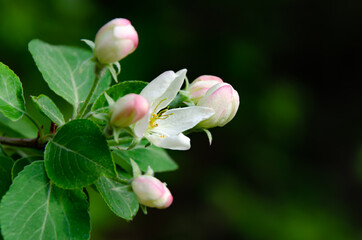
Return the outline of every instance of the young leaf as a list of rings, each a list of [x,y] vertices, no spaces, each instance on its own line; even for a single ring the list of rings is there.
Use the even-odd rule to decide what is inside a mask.
[[[83,119],[74,120],[62,126],[53,139],[48,142],[45,152],[45,165],[49,178],[54,181],[54,183],[63,188],[69,189],[80,188],[84,187],[93,183],[102,175],[110,177],[116,177],[115,166],[110,154],[106,139],[96,124],[89,120]]]
[[[59,126],[60,126],[64,125],[65,121],[63,115],[55,104],[50,98],[45,95],[41,95],[37,97],[32,96],[32,99],[41,112],[52,121]]]
[[[20,119],[25,111],[24,99],[22,85],[19,79],[16,74],[5,65],[0,62],[0,110],[5,116],[13,121]]]
[[[139,206],[137,198],[135,194],[131,190],[129,185],[122,183],[117,182],[103,176],[98,179],[98,180],[95,184],[99,192],[111,210],[117,215],[127,220],[131,220],[136,214],[138,210]],[[123,174],[121,178],[127,178],[128,180],[132,176]]]
[[[22,118],[14,122],[7,118],[2,114],[0,112],[0,134],[3,135],[10,137],[18,137],[23,138],[21,137],[29,138],[33,138],[37,136],[37,129],[35,125],[27,118]]]
[[[2,197],[8,190],[8,189],[12,182],[11,174],[11,170],[13,166],[14,163],[12,159],[8,157],[4,156],[0,156],[0,201]]]
[[[31,41],[29,44],[29,49],[37,66],[51,89],[57,94],[73,105],[77,109],[81,102],[85,100],[91,88],[94,78],[94,69],[95,63],[91,61],[92,55],[90,51],[74,47],[58,46],[54,46],[37,39]],[[108,87],[111,81],[111,78],[109,74],[105,74],[100,81],[92,98],[91,102]]]
[[[14,180],[19,173],[28,165],[35,161],[42,160],[42,157],[38,156],[34,156],[32,157],[27,157],[21,158],[15,161],[15,162],[12,167],[11,174],[12,180]]]
[[[131,93],[139,94],[142,90],[147,84],[147,82],[139,81],[126,81],[115,85],[106,90],[106,94],[110,97],[115,101],[119,99],[119,98]],[[96,113],[104,112],[108,112],[105,108],[109,106],[106,98],[104,94],[101,94],[96,100],[93,105],[92,108],[92,112],[98,112]]]
[[[112,154],[116,163],[123,168],[128,172],[132,172],[131,164],[130,159],[134,160],[138,165],[143,172],[147,171],[149,165],[155,172],[161,172],[177,170],[178,166],[167,153],[164,149],[155,146],[151,146],[146,148],[138,148],[127,151],[115,149]]]
[[[88,210],[88,204],[85,194],[80,190],[65,190],[57,187],[47,179],[42,161],[37,161],[26,167],[14,181],[10,189],[3,198],[0,207],[0,217],[2,233],[5,239],[9,240],[32,239],[42,240],[57,239],[64,239],[85,240],[90,238],[90,220]]]

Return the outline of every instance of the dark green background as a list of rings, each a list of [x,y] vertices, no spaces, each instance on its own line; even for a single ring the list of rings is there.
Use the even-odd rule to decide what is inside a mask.
[[[137,239],[215,239],[278,240],[338,240],[361,239],[362,187],[361,90],[361,47],[362,3],[349,1],[275,0],[229,1],[136,1],[36,0],[0,0],[0,59],[18,74],[23,83],[30,111],[35,111],[28,95],[51,94],[27,50],[27,44],[31,39],[38,38],[53,44],[84,46],[79,40],[84,38],[93,40],[98,29],[112,18],[120,17],[129,18],[139,34],[140,43],[136,52],[121,61],[122,69],[121,80],[133,79],[150,81],[164,71],[187,68],[190,81],[203,74],[216,75],[233,85],[240,95],[241,104],[235,119],[223,128],[213,129],[214,143],[210,148],[205,135],[192,134],[192,149],[187,152],[170,152],[180,165],[180,171],[157,175],[161,180],[166,181],[174,196],[174,204],[167,210],[150,210],[148,216],[139,213],[135,220],[129,223],[113,215],[95,194],[91,191],[92,240]],[[57,103],[70,117],[69,105],[59,98],[54,96]]]

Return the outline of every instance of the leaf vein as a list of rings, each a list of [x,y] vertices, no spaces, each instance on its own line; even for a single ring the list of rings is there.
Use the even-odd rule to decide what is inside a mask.
[[[101,165],[98,163],[94,161],[86,156],[82,154],[80,154],[80,153],[68,148],[65,146],[58,143],[53,140],[54,141],[50,141],[58,147],[65,150],[65,151],[70,152],[81,157],[97,166],[103,169],[112,174],[114,173],[108,169],[102,165]]]

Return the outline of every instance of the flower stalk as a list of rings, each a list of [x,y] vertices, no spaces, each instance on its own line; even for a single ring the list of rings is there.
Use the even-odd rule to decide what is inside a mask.
[[[102,76],[104,72],[105,67],[106,66],[97,62],[95,66],[94,73],[95,71],[95,77],[92,86],[84,103],[78,112],[76,119],[82,118],[86,112],[87,108],[88,109],[90,101],[95,91]]]

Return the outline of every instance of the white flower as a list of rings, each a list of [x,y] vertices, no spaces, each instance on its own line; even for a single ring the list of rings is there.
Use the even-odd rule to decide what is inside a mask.
[[[169,110],[166,108],[169,104],[176,96],[182,85],[186,74],[186,68],[175,73],[172,71],[168,71],[163,73],[147,85],[140,94],[148,100],[150,108],[149,113],[135,124],[134,131],[137,137],[142,138],[143,136],[149,140],[153,144],[159,147],[176,150],[186,150],[190,148],[190,139],[181,133],[192,128],[200,122],[211,117],[214,113],[213,109],[206,107],[199,107],[195,106],[191,107],[173,109]]]

